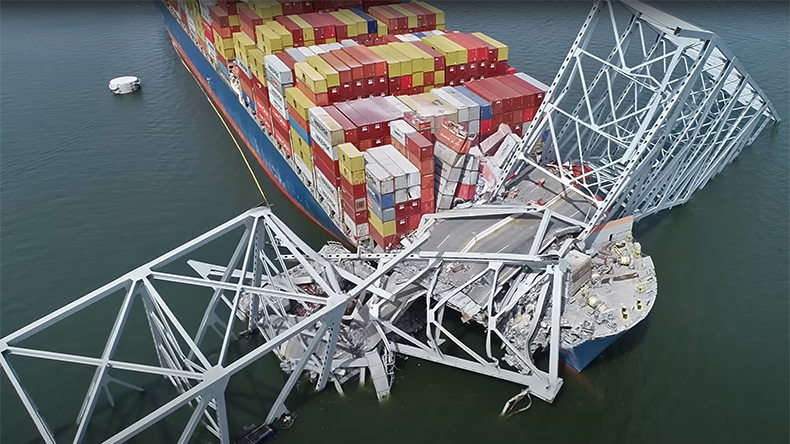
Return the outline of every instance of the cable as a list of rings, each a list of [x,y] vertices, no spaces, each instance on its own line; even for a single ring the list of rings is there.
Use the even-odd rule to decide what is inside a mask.
[[[252,169],[250,164],[235,136],[216,107],[210,99],[206,97],[209,102],[214,110],[220,118],[221,121],[231,137],[233,141],[245,163],[254,181],[256,186],[262,197],[267,206],[269,205],[266,197],[253,170]]]
[[[206,98],[215,112],[218,116],[232,139],[245,163],[254,181],[257,188],[263,199],[264,203],[268,206],[269,204],[267,199],[252,168],[245,155],[243,150],[237,140],[231,129],[229,127],[225,120],[207,94]],[[189,69],[186,65],[182,59],[181,61],[185,68],[189,71]]]

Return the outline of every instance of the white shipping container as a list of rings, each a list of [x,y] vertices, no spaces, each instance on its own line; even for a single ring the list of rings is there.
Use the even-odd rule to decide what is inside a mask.
[[[530,76],[525,73],[518,72],[514,75],[526,81],[532,85],[546,92],[549,90],[549,86]]]
[[[441,177],[447,180],[455,182],[459,182],[462,169],[459,167],[453,167],[435,158],[434,169],[435,175],[435,179]]]
[[[408,201],[409,200],[409,193],[407,188],[405,189],[396,189],[394,195],[395,193],[395,202],[396,204],[400,204]]]
[[[452,167],[459,167],[463,166],[464,159],[464,155],[457,152],[453,150],[443,143],[437,140],[434,145],[434,156],[435,158]]]
[[[439,176],[435,182],[434,187],[436,191],[441,194],[454,194],[456,191],[459,182],[448,180],[440,177]]]
[[[449,86],[445,86],[431,91],[432,92],[441,90],[450,96],[454,98],[465,105],[468,109],[469,115],[468,121],[476,120],[480,120],[480,105],[471,98],[456,90],[456,87]]]
[[[287,65],[278,57],[274,55],[265,55],[264,59],[266,74],[269,79],[276,79],[279,84],[293,84],[293,73]]]
[[[344,143],[344,134],[343,129],[322,107],[313,107],[308,110],[308,114],[311,134],[322,149],[329,155],[332,160],[338,160],[338,150],[337,145]]]
[[[344,48],[343,47],[343,45],[339,43],[335,42],[336,43],[330,43],[326,44],[327,49],[328,47],[328,52]]]
[[[468,122],[468,134],[472,135],[479,134],[480,130],[480,121],[478,120],[471,120]]]
[[[355,41],[349,39],[345,39],[340,41],[340,44],[344,47],[358,46],[358,43]]]
[[[393,176],[385,169],[375,161],[368,162],[368,151],[365,151],[365,157],[366,161],[365,170],[368,184],[370,184],[379,195],[394,193],[394,185]]]
[[[421,197],[421,188],[418,184],[418,186],[413,186],[408,189],[409,200],[413,200],[418,199]]]
[[[317,45],[313,45],[308,47],[310,51],[312,51],[315,55],[327,53],[326,52],[324,49]]]
[[[446,91],[441,89],[432,89],[431,91],[429,92],[435,96],[443,102],[452,107],[455,108],[458,116],[458,122],[466,122],[470,120],[470,112],[467,105],[466,105],[459,100],[454,97]]]
[[[377,163],[388,171],[393,178],[394,189],[403,189],[408,188],[408,179],[406,173],[387,155],[386,150],[382,147],[374,147],[376,148],[371,148],[365,151],[365,154],[374,158]]]
[[[288,48],[284,51],[289,55],[297,62],[306,62],[306,56],[300,50],[300,48]]]
[[[504,162],[512,151],[520,144],[521,140],[517,135],[511,133],[507,135],[499,148],[495,154],[493,155],[492,159],[497,166],[502,167]]]
[[[315,178],[316,188],[324,197],[326,199],[330,201],[335,205],[339,202],[339,194],[337,189],[332,184],[324,175],[318,168],[314,168],[314,174]]]
[[[313,173],[304,163],[298,155],[293,155],[292,158],[294,160],[294,164],[296,165],[298,170],[306,177],[308,178],[312,178],[313,177]]]
[[[267,82],[269,95],[269,99],[272,109],[279,113],[281,117],[287,121],[289,117],[288,111],[285,99],[281,91],[270,82]]]
[[[415,166],[392,145],[385,145],[380,147],[391,160],[406,174],[408,187],[419,186],[421,177],[419,169]]]
[[[298,48],[297,48],[303,55],[305,58],[310,56],[317,55],[307,47],[300,47]]]
[[[247,77],[251,79],[253,76],[250,70],[243,62],[239,56],[235,60],[236,65],[244,72]]]
[[[402,145],[406,147],[406,134],[410,134],[416,132],[416,129],[414,128],[408,123],[401,119],[402,120],[396,120],[389,123],[390,129],[390,135]]]
[[[344,212],[343,217],[344,224],[347,231],[350,232],[351,236],[357,239],[365,238],[369,236],[369,227],[368,223],[359,224],[355,224],[354,220],[351,216]]]

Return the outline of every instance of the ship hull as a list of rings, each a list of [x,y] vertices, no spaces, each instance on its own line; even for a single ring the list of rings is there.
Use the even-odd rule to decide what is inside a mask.
[[[291,201],[303,212],[331,235],[341,241],[351,243],[321,207],[311,192],[293,170],[258,124],[239,101],[236,93],[220,78],[218,73],[174,17],[170,13],[166,5],[159,1],[154,1],[178,55],[225,120],[241,138],[244,145],[255,158],[270,178]]]
[[[581,372],[586,367],[607,348],[625,333],[625,332],[606,337],[582,342],[570,348],[562,348],[560,352],[560,356],[563,361],[577,372]]]

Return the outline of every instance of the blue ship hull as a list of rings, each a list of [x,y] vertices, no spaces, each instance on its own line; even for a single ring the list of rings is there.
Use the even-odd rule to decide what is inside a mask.
[[[560,352],[560,356],[564,362],[576,371],[581,372],[591,362],[613,343],[622,336],[622,333],[607,337],[583,342],[570,349],[562,348]]]
[[[255,157],[272,180],[289,199],[307,215],[334,237],[346,243],[350,242],[319,204],[308,188],[300,179],[258,124],[239,101],[237,95],[220,76],[165,5],[159,1],[154,1],[179,55],[209,98],[217,107],[225,119],[241,138],[248,149]]]

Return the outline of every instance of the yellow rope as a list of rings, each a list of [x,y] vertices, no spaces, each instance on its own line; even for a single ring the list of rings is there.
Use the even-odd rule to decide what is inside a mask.
[[[206,94],[207,100],[218,116],[232,139],[245,163],[263,199],[264,203],[268,204],[266,197],[252,168],[245,155],[243,150],[223,117],[214,104]],[[181,60],[183,65],[189,70],[185,63]]]
[[[231,137],[246,165],[264,201],[268,206],[268,202],[256,176],[253,171],[249,162],[235,136],[225,121],[225,120],[211,100],[207,98],[207,99],[211,105],[214,110],[217,114]]]

